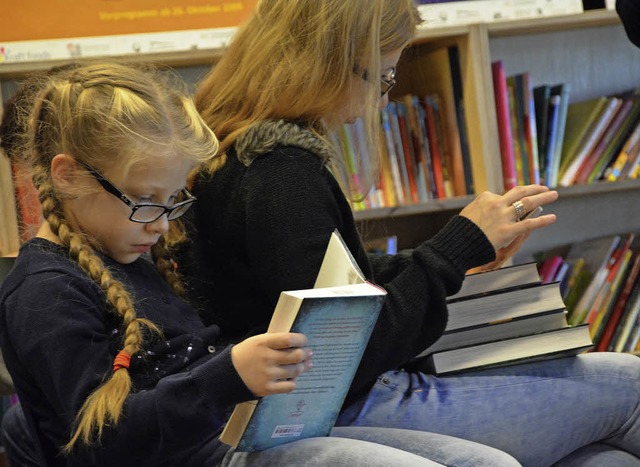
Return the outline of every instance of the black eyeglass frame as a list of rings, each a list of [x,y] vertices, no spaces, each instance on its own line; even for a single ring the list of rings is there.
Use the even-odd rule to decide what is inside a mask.
[[[146,224],[154,222],[164,215],[168,213],[167,219],[171,221],[177,219],[186,213],[191,206],[198,199],[185,188],[180,191],[188,198],[183,201],[176,203],[169,207],[158,203],[135,203],[123,192],[119,189],[110,181],[94,168],[82,161],[76,160],[78,164],[90,173],[102,187],[106,191],[120,200],[132,210],[129,220],[133,222]],[[138,210],[150,207],[162,209],[162,212],[158,211],[158,215],[155,218],[146,220],[134,219],[135,215]],[[172,216],[172,213],[181,208],[185,208],[181,211],[178,211],[178,215]]]

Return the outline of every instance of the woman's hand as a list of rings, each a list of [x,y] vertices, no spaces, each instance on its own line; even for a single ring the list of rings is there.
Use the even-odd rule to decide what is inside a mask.
[[[517,250],[532,231],[545,227],[555,222],[556,218],[555,214],[547,214],[534,218],[526,218],[526,214],[538,207],[554,202],[558,197],[558,192],[541,185],[516,186],[503,195],[499,195],[489,192],[484,192],[462,210],[459,214],[470,219],[483,231],[498,253],[502,250],[503,262]],[[524,215],[518,218],[518,210],[513,205],[517,202],[521,203],[521,211]],[[514,248],[504,248],[508,247],[514,242]]]
[[[253,336],[235,345],[231,351],[231,356],[234,367],[247,387],[258,397],[274,394],[292,392],[295,388],[295,380],[299,375],[313,367],[311,360],[312,353],[310,349],[306,348],[307,338],[303,334],[295,333],[272,333]]]

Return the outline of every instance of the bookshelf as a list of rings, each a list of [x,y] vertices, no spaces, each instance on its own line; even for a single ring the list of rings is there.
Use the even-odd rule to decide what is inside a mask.
[[[420,78],[421,68],[429,65],[421,59],[430,49],[457,44],[459,49],[465,97],[465,108],[470,151],[476,192],[487,190],[498,192],[503,190],[500,166],[499,145],[490,65],[493,60],[503,59],[507,73],[530,71],[533,82],[572,82],[572,100],[633,88],[640,82],[640,52],[627,39],[615,11],[601,9],[570,15],[481,24],[420,29],[412,45],[404,55],[399,66],[398,84],[392,93],[392,98],[408,92],[420,92],[424,85]],[[640,202],[640,182],[598,183],[586,186],[574,186],[560,189],[560,200],[547,209],[559,215],[559,221],[552,227],[533,234],[516,259],[523,261],[535,252],[584,238],[631,231],[640,231],[640,216],[628,216],[632,206]],[[398,235],[398,248],[409,247],[429,237],[471,200],[472,195],[417,204],[356,212],[356,219],[364,235],[372,238],[393,233]],[[224,51],[219,48],[120,56],[122,60],[144,60],[175,68],[189,82],[195,82]],[[21,77],[62,64],[62,59],[38,62],[0,63],[0,98],[9,96]]]
[[[529,70],[533,84],[569,82],[572,86],[571,103],[636,87],[640,81],[640,51],[629,42],[615,12],[610,10],[591,10],[580,14],[419,31],[414,47],[407,53],[419,55],[421,50],[455,44],[460,47],[465,91],[465,106],[476,190],[502,191],[497,124],[493,101],[490,62],[501,59],[508,75]],[[640,230],[640,222],[629,215],[640,200],[640,181],[618,183],[599,183],[559,188],[560,200],[546,209],[558,215],[559,221],[549,228],[533,233],[516,258],[515,262],[529,261],[534,253],[585,239]],[[421,205],[377,209],[355,213],[364,234],[379,236],[391,233],[398,234],[398,248],[409,247],[437,232],[442,225],[473,198],[468,197],[431,201]],[[421,89],[420,85],[410,81],[398,84],[397,94]],[[420,74],[409,67],[406,74]],[[399,82],[405,77],[399,72]]]

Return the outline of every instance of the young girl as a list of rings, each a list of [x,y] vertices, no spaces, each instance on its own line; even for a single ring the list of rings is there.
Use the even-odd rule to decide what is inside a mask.
[[[510,252],[530,232],[555,222],[553,214],[522,220],[522,213],[556,200],[557,193],[539,185],[516,187],[503,195],[483,192],[433,238],[396,256],[375,257],[366,255],[347,200],[328,167],[336,152],[330,143],[330,132],[343,123],[363,115],[373,142],[377,141],[378,105],[395,82],[395,66],[404,47],[410,42],[420,18],[411,0],[324,0],[314,1],[262,0],[248,23],[239,29],[222,57],[196,91],[196,105],[219,138],[225,156],[197,175],[192,191],[203,201],[194,209],[191,260],[182,262],[207,321],[221,323],[232,339],[239,340],[266,327],[280,290],[312,287],[331,232],[337,227],[366,276],[384,287],[389,294],[338,423],[347,426],[386,426],[444,433],[476,441],[504,450],[526,465],[546,466],[558,461],[589,457],[594,464],[609,465],[601,455],[636,463],[640,460],[640,359],[629,355],[595,354],[444,377],[423,373],[417,368],[408,369],[406,363],[441,335],[447,320],[446,297],[459,289],[467,270],[493,261],[498,253]]]
[[[26,453],[27,444],[12,447],[24,457],[10,459],[14,465],[302,465],[331,465],[346,460],[357,465],[437,465],[426,459],[431,448],[451,440],[418,432],[368,429],[337,430],[341,438],[310,438],[254,454],[233,453],[216,439],[236,402],[294,390],[296,377],[313,366],[305,335],[290,333],[256,335],[227,348],[219,345],[219,326],[204,327],[196,312],[174,293],[182,291],[166,238],[171,221],[183,215],[196,200],[185,188],[187,174],[197,164],[211,160],[218,147],[216,138],[197,113],[191,101],[161,76],[119,64],[95,64],[55,73],[38,86],[28,127],[27,148],[45,221],[35,238],[23,244],[15,265],[0,289],[0,343],[24,410],[24,417],[15,409],[2,428],[16,444],[30,437],[36,448]],[[516,462],[499,452],[483,451],[512,465]]]

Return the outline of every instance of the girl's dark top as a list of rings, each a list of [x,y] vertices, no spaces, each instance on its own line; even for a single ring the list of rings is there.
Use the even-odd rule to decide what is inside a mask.
[[[29,425],[37,436],[46,465],[171,465],[214,465],[221,460],[228,448],[218,442],[217,437],[235,404],[253,398],[232,365],[229,348],[215,347],[220,332],[218,326],[205,327],[194,310],[175,295],[149,262],[142,258],[128,265],[121,265],[106,258],[102,259],[117,278],[123,281],[133,297],[138,316],[150,319],[162,329],[163,337],[154,336],[145,347],[146,351],[132,357],[130,370],[134,389],[127,399],[124,412],[116,428],[107,428],[100,444],[91,449],[81,448],[65,459],[58,454],[58,448],[70,440],[70,428],[79,409],[89,393],[111,374],[114,357],[122,347],[121,319],[106,305],[105,295],[68,255],[62,247],[42,239],[33,239],[23,245],[14,267],[0,289],[0,343],[7,366],[11,373]]]
[[[388,293],[384,306],[352,386],[351,395],[368,388],[382,372],[399,367],[437,340],[444,330],[447,320],[446,297],[459,289],[467,269],[493,261],[495,251],[483,232],[466,217],[456,216],[434,237],[411,251],[404,251],[394,256],[376,256],[365,253],[348,201],[326,163],[333,155],[333,149],[314,134],[293,124],[280,121],[262,123],[246,132],[230,151],[225,166],[211,176],[201,176],[195,183],[194,192],[198,199],[190,221],[192,230],[187,257],[181,259],[181,268],[191,282],[192,296],[200,303],[205,322],[219,324],[226,333],[225,338],[236,341],[265,329],[281,291],[312,288],[331,234],[336,227],[367,278],[384,287]]]

